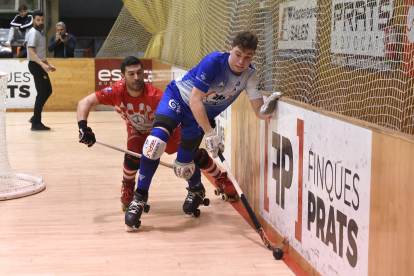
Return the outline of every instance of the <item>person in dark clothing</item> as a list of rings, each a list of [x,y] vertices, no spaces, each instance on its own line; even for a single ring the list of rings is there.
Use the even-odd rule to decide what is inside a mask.
[[[19,14],[15,16],[15,18],[10,22],[11,27],[9,32],[8,41],[2,43],[2,46],[9,47],[14,38],[15,34],[16,33],[20,33],[19,34],[22,38],[26,38],[27,32],[31,29],[33,22],[33,20],[32,15],[28,15],[27,6],[23,5],[21,5],[18,10]]]
[[[16,33],[22,38],[26,39],[28,31],[30,30],[33,24],[33,20],[32,15],[28,15],[28,10],[27,6],[23,5],[21,5],[18,10],[19,14],[15,16],[15,18],[10,22],[11,27],[9,33],[8,41],[4,42],[2,42],[2,46],[9,47],[10,47],[11,43],[14,39]],[[20,52],[17,58],[26,58],[27,56],[27,52],[25,47],[21,45]]]
[[[56,34],[51,37],[48,47],[49,52],[54,52],[54,57],[57,58],[72,58],[74,57],[74,53],[77,41],[75,37],[72,35],[68,33],[66,33],[66,27],[64,23],[59,21],[56,25]]]
[[[29,121],[32,125],[31,130],[36,131],[50,130],[50,128],[43,125],[41,121],[41,113],[44,105],[52,93],[52,88],[48,73],[56,71],[56,68],[46,60],[46,36],[44,32],[44,17],[42,11],[35,11],[33,14],[33,27],[27,35],[26,46],[28,50],[29,70],[33,76],[37,93],[34,109],[34,116]]]

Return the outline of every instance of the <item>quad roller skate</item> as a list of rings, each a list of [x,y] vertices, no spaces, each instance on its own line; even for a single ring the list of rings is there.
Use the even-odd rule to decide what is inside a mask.
[[[125,225],[126,223],[125,229],[127,232],[134,231],[134,226],[136,230],[140,227],[141,223],[140,218],[142,214],[142,212],[148,213],[150,209],[150,205],[147,205],[148,197],[148,195],[144,197],[140,194],[138,194],[135,190],[134,192],[134,196],[132,201],[129,206],[128,210],[125,215]]]
[[[128,182],[122,181],[121,196],[121,203],[122,211],[124,211],[128,208],[130,204],[133,199],[134,194],[135,182]]]
[[[200,215],[200,210],[197,208],[201,205],[208,206],[210,203],[210,199],[206,198],[205,197],[206,192],[204,187],[201,183],[199,187],[195,188],[189,187],[185,188],[189,191],[188,192],[187,196],[183,205],[183,211],[185,212],[185,216],[188,217],[199,217]]]
[[[237,201],[238,199],[238,195],[236,190],[233,184],[227,175],[227,171],[221,174],[221,175],[215,182],[216,189],[214,192],[216,196],[222,195],[222,200],[226,202],[229,201]]]

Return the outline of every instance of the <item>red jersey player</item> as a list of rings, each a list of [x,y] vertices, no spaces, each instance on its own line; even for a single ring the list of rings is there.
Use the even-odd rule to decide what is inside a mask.
[[[90,148],[95,142],[95,135],[90,127],[87,126],[87,118],[92,107],[94,107],[100,104],[114,106],[116,110],[126,122],[128,136],[127,141],[127,148],[128,150],[142,154],[142,149],[147,136],[150,135],[154,122],[155,112],[162,97],[163,92],[151,85],[144,83],[144,71],[142,63],[137,57],[129,56],[124,59],[121,63],[121,75],[123,79],[112,85],[94,93],[86,97],[78,103],[77,115],[79,130],[79,142],[87,144]],[[135,178],[140,166],[140,158],[125,153],[123,168],[123,177],[121,193],[121,201],[123,205],[123,210],[130,205],[133,198],[135,183]],[[209,156],[205,149],[199,149],[194,159],[195,163],[203,170],[210,174],[217,180],[215,184],[231,193],[235,189],[225,174],[222,174],[220,170],[214,162]],[[177,152],[181,139],[180,131],[181,127],[180,124],[172,133],[165,150],[169,155]]]

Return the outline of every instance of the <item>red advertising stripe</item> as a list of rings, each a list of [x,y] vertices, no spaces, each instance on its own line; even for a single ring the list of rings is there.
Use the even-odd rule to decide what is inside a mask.
[[[299,138],[299,150],[298,171],[298,221],[295,221],[295,237],[301,244],[302,236],[302,201],[303,179],[303,149],[304,127],[304,121],[299,119],[297,119],[297,135]]]

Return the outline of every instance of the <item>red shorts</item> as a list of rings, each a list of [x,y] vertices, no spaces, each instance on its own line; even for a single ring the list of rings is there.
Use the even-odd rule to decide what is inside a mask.
[[[143,145],[144,145],[146,139],[150,134],[149,132],[145,134],[143,134],[139,131],[132,127],[127,125],[127,131],[128,135],[127,144],[127,149],[134,152],[141,154],[142,154]],[[173,154],[177,152],[181,141],[181,125],[179,125],[173,132],[168,141],[166,145],[166,150],[164,151],[168,154]]]

